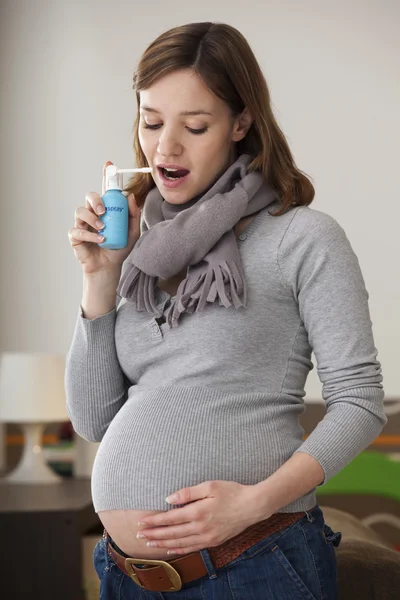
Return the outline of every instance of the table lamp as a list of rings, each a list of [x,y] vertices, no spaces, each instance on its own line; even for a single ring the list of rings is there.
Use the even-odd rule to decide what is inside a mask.
[[[65,390],[64,386],[65,356],[56,354],[7,352],[1,355],[0,364],[0,421],[7,423],[15,423],[22,427],[25,442],[21,461],[11,473],[0,479],[0,483],[19,483],[23,484],[44,483],[58,483],[64,480],[49,467],[43,457],[42,446],[42,438],[44,427],[50,422],[63,422],[69,419],[66,408]]]

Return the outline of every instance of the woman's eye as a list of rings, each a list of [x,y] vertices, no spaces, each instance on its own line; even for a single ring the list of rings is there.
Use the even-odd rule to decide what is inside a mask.
[[[205,127],[201,129],[193,129],[188,127],[187,129],[192,133],[195,134],[200,134],[205,133],[208,129],[207,125],[206,127]]]
[[[195,129],[187,127],[187,130],[191,133],[197,135],[205,133],[208,129],[208,127],[206,126],[200,129]],[[151,125],[147,123],[143,123],[144,128],[154,130],[159,129],[162,125],[163,124],[159,124]]]

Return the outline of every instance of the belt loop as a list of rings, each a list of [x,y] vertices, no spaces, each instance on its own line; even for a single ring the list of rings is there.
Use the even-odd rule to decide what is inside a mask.
[[[305,512],[305,513],[309,522],[314,522],[314,518],[311,513],[312,512],[306,511]]]
[[[207,549],[201,549],[200,552],[202,558],[208,573],[210,579],[214,579],[217,578],[217,574],[215,570],[214,566],[211,560],[210,555]]]

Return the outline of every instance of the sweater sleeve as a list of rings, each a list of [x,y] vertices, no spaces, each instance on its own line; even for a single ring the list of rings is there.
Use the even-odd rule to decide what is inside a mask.
[[[322,386],[322,393],[327,409],[324,417],[297,450],[313,456],[321,465],[325,474],[324,483],[347,465],[377,437],[387,421],[383,407],[384,396],[381,371],[374,342],[368,304],[368,295],[357,258],[343,230],[333,218],[324,213],[304,207],[296,209],[279,248],[278,261],[283,278],[298,303],[300,317],[307,332],[310,345],[315,355],[318,373]]]
[[[80,436],[89,441],[97,442],[101,441],[109,425],[128,397],[128,391],[132,384],[124,374],[119,363],[115,343],[115,324],[118,307],[122,299],[117,292],[115,308],[107,314],[92,320],[84,318],[81,306],[77,319],[71,345],[66,359],[65,386],[67,411],[74,429]],[[130,254],[122,264],[121,277],[131,265]],[[142,233],[147,230],[145,223],[141,214],[140,228]]]
[[[110,423],[125,402],[130,384],[120,367],[115,346],[115,333],[116,307],[110,312],[92,320],[84,319],[81,308],[77,320],[72,341],[66,360],[65,385],[67,410],[74,430],[82,437],[89,441],[98,442],[102,439]]]

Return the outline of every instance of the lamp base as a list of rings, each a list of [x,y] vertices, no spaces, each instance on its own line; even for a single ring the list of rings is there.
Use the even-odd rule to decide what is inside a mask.
[[[0,478],[0,483],[35,484],[51,484],[60,483],[64,481],[62,477],[56,474],[47,464],[44,459],[41,444],[44,424],[36,423],[23,423],[22,426],[25,441],[22,458],[17,467],[5,477]]]

